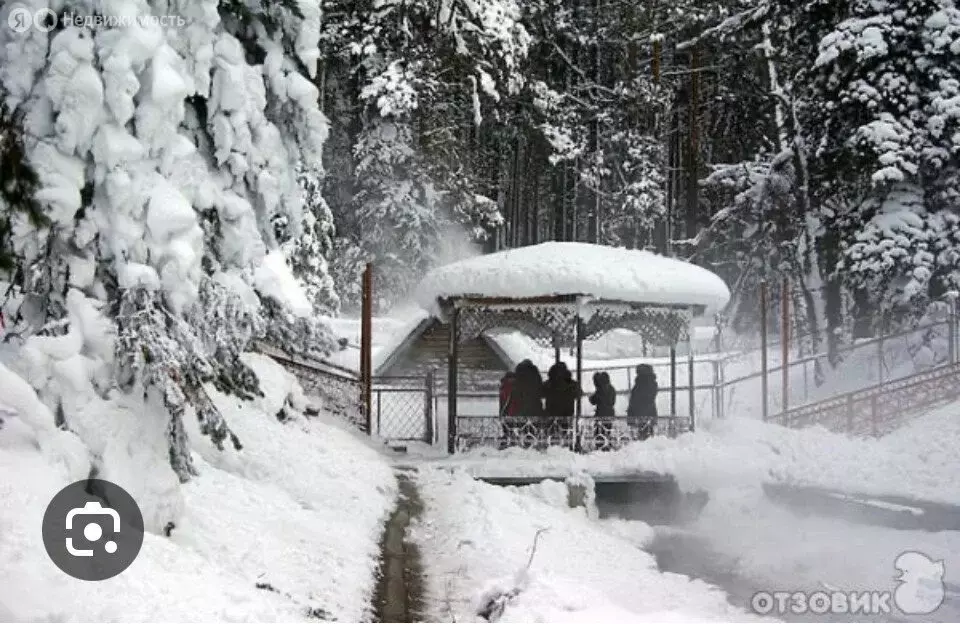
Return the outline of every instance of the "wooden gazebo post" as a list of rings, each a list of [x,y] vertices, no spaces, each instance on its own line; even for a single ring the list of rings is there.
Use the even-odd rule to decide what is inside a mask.
[[[695,365],[693,345],[693,334],[688,330],[688,392],[690,427],[690,431],[695,431]]]
[[[457,428],[457,385],[459,321],[459,308],[455,303],[450,313],[450,330],[448,350],[448,380],[447,384],[448,404],[447,445],[449,454],[453,454],[456,450]]]
[[[576,364],[576,380],[578,392],[582,389],[582,354],[583,332],[583,323],[578,309],[575,319]],[[572,443],[572,448],[575,452],[579,452],[579,426],[580,418],[582,413],[581,396],[578,394],[575,406],[575,417]]]

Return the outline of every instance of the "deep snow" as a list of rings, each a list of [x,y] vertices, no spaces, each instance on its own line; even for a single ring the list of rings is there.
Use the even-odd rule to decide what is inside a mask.
[[[563,448],[552,448],[544,453],[519,449],[502,451],[476,450],[450,458],[427,460],[429,464],[454,470],[463,469],[476,476],[539,475],[562,477],[584,473],[594,476],[619,475],[650,471],[674,475],[682,489],[690,491],[738,487],[758,487],[765,482],[780,482],[827,487],[878,495],[900,495],[960,505],[960,481],[953,477],[960,474],[960,455],[955,451],[960,440],[960,405],[955,403],[914,419],[898,431],[879,439],[854,439],[816,427],[798,431],[745,418],[713,421],[696,431],[674,439],[656,438],[630,445],[616,452],[580,455]]]
[[[417,287],[417,302],[428,311],[437,312],[437,298],[460,295],[494,297],[531,297],[555,295],[581,295],[603,300],[654,304],[674,304],[704,306],[709,310],[718,311],[730,298],[729,290],[721,278],[704,268],[679,260],[644,251],[574,242],[547,242],[470,258],[439,267],[430,272]]]
[[[250,355],[248,361],[260,377],[266,397],[249,403],[210,392],[245,448],[220,452],[194,430],[190,435],[200,475],[178,488],[180,505],[170,538],[149,531],[137,560],[118,577],[92,585],[65,576],[48,558],[41,541],[40,520],[48,502],[62,486],[87,476],[91,464],[87,448],[77,435],[53,429],[53,415],[38,402],[29,387],[7,369],[0,368],[0,402],[4,423],[0,429],[0,555],[0,611],[5,619],[53,621],[306,621],[311,608],[344,622],[368,617],[382,526],[397,494],[392,469],[365,440],[325,417],[307,419],[299,413],[305,401],[292,377],[265,357]],[[143,492],[135,463],[127,462],[110,477],[130,492]],[[292,419],[281,424],[274,415],[285,405]],[[112,420],[128,419],[136,424],[137,414],[111,413]]]
[[[621,523],[616,533],[592,518],[596,509],[568,508],[565,484],[554,482],[522,488],[502,488],[475,481],[464,473],[454,474],[427,468],[417,478],[426,511],[412,533],[423,554],[428,576],[428,603],[434,607],[428,618],[432,621],[481,622],[476,610],[487,596],[519,586],[521,593],[508,603],[500,622],[750,621],[750,615],[729,605],[725,593],[706,583],[678,575],[658,572],[653,557],[641,549],[650,534],[642,525]],[[527,565],[535,536],[540,529],[547,529],[541,534],[528,574],[519,574]]]

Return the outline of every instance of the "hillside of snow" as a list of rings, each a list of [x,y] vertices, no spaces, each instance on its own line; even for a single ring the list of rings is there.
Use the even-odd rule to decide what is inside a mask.
[[[86,426],[112,427],[104,437],[114,440],[98,451],[111,479],[135,495],[149,524],[140,554],[128,570],[107,581],[89,584],[64,575],[48,557],[41,540],[41,519],[48,501],[64,486],[89,475],[93,450],[79,435],[53,428],[53,414],[39,402],[31,389],[8,369],[0,367],[0,497],[6,502],[0,509],[0,619],[50,621],[302,621],[321,618],[352,622],[369,617],[383,524],[397,494],[391,467],[364,440],[326,417],[307,418],[301,413],[307,402],[293,378],[267,358],[250,354],[244,357],[260,377],[266,397],[247,402],[209,390],[243,444],[243,450],[217,450],[206,436],[190,430],[193,455],[200,474],[184,485],[168,479],[166,491],[151,493],[147,486],[172,473],[168,464],[145,466],[135,440],[149,421],[118,410],[89,416]],[[160,514],[174,525],[168,537],[148,520]],[[282,407],[287,421],[276,418]],[[71,414],[75,423],[86,417]],[[197,419],[184,419],[195,428]]]

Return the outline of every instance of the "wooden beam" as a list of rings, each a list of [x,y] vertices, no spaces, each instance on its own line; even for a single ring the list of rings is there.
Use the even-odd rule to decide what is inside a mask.
[[[761,379],[762,419],[765,423],[768,419],[768,383],[767,322],[767,283],[765,279],[760,283],[761,343]]]
[[[372,355],[372,272],[373,268],[371,263],[367,263],[362,278],[362,309],[361,332],[361,353],[360,372],[362,399],[366,428],[369,435],[373,434],[372,417]]]
[[[457,390],[459,317],[459,309],[454,309],[451,316],[451,321],[448,350],[448,385],[447,389],[448,403],[447,444],[448,453],[452,455],[456,451],[457,429]]]

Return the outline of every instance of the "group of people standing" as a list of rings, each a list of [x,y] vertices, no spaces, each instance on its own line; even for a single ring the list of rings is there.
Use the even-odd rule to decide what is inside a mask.
[[[584,394],[565,362],[558,361],[551,366],[544,381],[539,370],[531,360],[527,359],[519,363],[514,371],[508,371],[500,381],[500,418],[539,419],[549,434],[561,435],[572,432],[576,403]],[[646,439],[653,434],[657,419],[656,398],[659,389],[654,371],[650,365],[642,364],[636,368],[636,378],[631,390],[627,411],[627,423],[637,439]],[[593,374],[594,392],[587,398],[595,408],[595,435],[599,438],[611,439],[616,408],[617,393],[611,382],[609,374],[601,371]],[[510,428],[505,421],[505,432]]]

